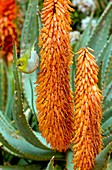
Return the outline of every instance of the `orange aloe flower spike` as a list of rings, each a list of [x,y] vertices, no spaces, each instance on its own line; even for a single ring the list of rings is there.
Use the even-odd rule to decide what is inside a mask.
[[[79,56],[77,60],[77,69],[75,83],[76,87],[75,96],[75,109],[74,126],[75,136],[72,140],[72,141],[74,145],[73,147],[74,155],[73,164],[74,162],[74,170],[78,169],[83,170],[91,170],[94,165],[94,160],[97,154],[101,151],[102,145],[102,141],[101,130],[100,126],[102,115],[101,101],[102,97],[101,92],[97,85],[98,81],[97,74],[98,76],[98,66],[96,65],[95,58],[89,51],[89,50],[93,52],[93,50],[88,47],[89,48],[82,48],[75,54],[79,54]]]
[[[0,0],[0,50],[1,48],[0,56],[2,57],[7,61],[12,61],[12,47],[14,39],[16,42],[17,40],[17,31],[15,23],[13,21],[16,19],[17,15],[17,6],[15,0],[10,0],[6,1],[4,0]],[[7,58],[4,58],[5,56]]]
[[[50,143],[53,149],[60,151],[66,151],[69,146],[71,140],[73,136],[73,100],[69,82],[70,80],[69,74],[70,70],[69,69],[72,57],[70,42],[69,33],[70,29],[70,13],[68,12],[69,6],[69,0],[45,0],[43,5],[42,16],[43,28],[41,29],[41,33],[39,39],[39,45],[41,48],[40,54],[41,56],[40,73],[38,77],[36,90],[37,94],[36,105],[38,111],[38,115],[39,127],[42,134],[46,139],[48,143]]]

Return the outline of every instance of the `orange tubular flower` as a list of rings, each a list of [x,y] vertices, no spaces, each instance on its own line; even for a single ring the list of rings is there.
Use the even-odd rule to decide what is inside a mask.
[[[70,69],[69,68],[71,61],[72,57],[69,37],[70,25],[71,20],[70,19],[70,15],[68,10],[71,10],[70,6],[71,4],[69,0],[44,0],[44,7],[42,13],[42,21],[44,25],[41,31],[39,42],[39,46],[41,47],[40,56],[41,54],[40,74],[36,83],[38,83],[36,90],[38,98],[37,97],[36,104],[38,112],[39,127],[42,134],[55,150],[62,151],[66,151],[69,145],[70,141],[73,136],[73,102],[69,82],[70,81],[69,74]]]
[[[16,11],[17,9],[15,0],[10,0],[6,1],[4,0],[0,0],[0,49],[2,50],[0,54],[0,58],[6,56],[7,58],[5,59],[11,61],[12,59],[12,47],[13,41],[17,39],[16,25],[15,25],[13,21],[14,21],[17,15],[16,16]]]
[[[73,159],[74,165],[74,170],[78,169],[83,170],[91,170],[94,165],[94,160],[97,154],[101,151],[102,143],[100,124],[102,116],[101,101],[102,96],[100,91],[97,85],[98,81],[97,74],[98,76],[98,66],[96,65],[95,58],[88,50],[88,49],[93,51],[92,49],[88,48],[82,48],[75,54],[80,54],[77,60],[78,63],[77,68],[75,83],[76,84],[75,99],[75,120],[74,124],[75,136],[72,141],[74,144],[73,148],[74,152],[74,161]]]

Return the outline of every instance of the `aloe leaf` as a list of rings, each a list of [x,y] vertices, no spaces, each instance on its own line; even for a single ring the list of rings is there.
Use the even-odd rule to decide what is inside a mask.
[[[97,63],[99,67],[100,62],[104,60],[102,59],[105,59],[107,56],[108,54],[108,59],[111,52],[112,44],[111,46],[112,40],[112,36],[110,36],[110,37],[105,44],[103,48],[99,54],[97,58]],[[107,61],[106,63],[102,63],[106,65],[107,68]]]
[[[111,107],[112,105],[112,88],[110,88],[107,94],[106,98],[104,98],[104,100],[103,105],[105,111],[106,109]]]
[[[47,168],[44,170],[54,170],[54,158],[53,156],[48,164]]]
[[[105,131],[112,127],[112,115],[110,118],[105,121],[102,125],[102,129]]]
[[[41,16],[39,6],[39,2],[38,0],[37,9],[38,21],[38,27],[40,31],[42,27],[42,25]]]
[[[112,105],[110,108],[106,109],[103,113],[102,124],[108,119],[112,116]]]
[[[17,57],[16,52],[16,48],[14,45],[14,66],[13,70],[14,76],[14,86],[15,90],[14,94],[15,98],[14,96],[15,101],[14,108],[13,116],[18,129],[19,129],[20,132],[25,139],[33,145],[42,149],[51,149],[48,146],[43,144],[34,133],[28,123],[24,114],[23,110],[22,91],[20,87],[19,77],[18,76],[18,72],[16,68],[16,59]]]
[[[104,137],[110,136],[110,135],[112,132],[112,127],[110,127],[110,128],[104,131],[103,134]]]
[[[34,170],[41,170],[42,168],[43,167],[39,164],[40,165],[32,165],[18,166],[20,165],[12,166],[0,166],[0,169],[3,170],[25,170],[25,169],[29,170],[33,169]]]
[[[0,118],[0,140],[4,146],[13,152],[22,157],[34,160],[48,160],[53,156],[55,156],[56,159],[63,159],[63,154],[54,152],[49,150],[43,150],[36,147],[32,145],[28,142],[22,137],[19,135],[14,132],[16,131],[14,131],[8,127],[6,123]]]
[[[112,35],[109,40],[108,40],[106,45],[100,55],[103,57],[103,61],[102,72],[102,85],[105,81],[107,68],[108,68],[109,60],[110,62],[111,57],[112,43]]]
[[[56,165],[54,168],[54,170],[63,170],[63,167]]]
[[[91,19],[86,29],[85,30],[82,35],[81,38],[79,40],[76,45],[74,49],[74,52],[77,52],[79,49],[83,47],[86,47],[90,38],[90,33],[91,33]],[[92,18],[91,18],[92,19]]]
[[[34,122],[36,126],[36,130],[38,130],[37,123],[37,115],[36,104],[35,100],[36,102],[36,95],[35,90],[36,84],[35,84],[37,76],[36,71],[34,71],[34,72],[29,75],[30,74],[23,74],[23,92],[26,99],[27,104],[31,111],[35,118],[35,122]]]
[[[112,102],[112,82],[110,79],[110,82],[105,88],[103,91],[103,95],[104,97],[103,102],[103,106],[104,110],[106,110],[110,108],[111,108],[112,104],[111,100]]]
[[[73,152],[72,151],[68,151],[66,157],[66,169],[69,170],[73,170],[74,169],[73,166],[74,166],[72,161],[73,159]]]
[[[24,82],[23,83],[23,88],[24,94],[29,106],[30,106],[31,110],[36,114],[37,112],[36,108],[35,104],[36,106],[35,102],[36,98],[35,87],[37,85],[33,84],[36,82],[37,76],[36,71],[32,72],[34,73],[28,74],[24,74],[23,77]]]
[[[21,157],[21,155],[17,154],[18,153],[12,152],[12,151],[3,145],[2,148],[6,152],[17,157]],[[3,138],[3,137],[2,137]],[[3,140],[4,140],[4,139]],[[6,144],[7,145],[7,144]]]
[[[15,129],[11,124],[11,120],[5,115],[0,111],[0,118],[7,124],[8,128],[13,129],[11,130],[15,130]]]
[[[111,51],[111,55],[109,60],[107,70],[106,68],[105,81],[105,86],[107,86],[110,82],[111,79],[112,81],[112,49]]]
[[[110,143],[110,144],[106,146],[107,147],[103,149],[101,153],[96,156],[95,161],[95,165],[93,169],[94,170],[105,170],[103,169],[107,167],[108,160],[110,156],[110,154],[112,150],[112,143]]]
[[[107,165],[107,168],[103,170],[112,170],[112,159],[110,159]]]
[[[27,10],[25,19],[22,31],[21,42],[21,54],[25,52],[25,51],[30,49],[34,43],[35,40],[37,40],[35,46],[36,50],[39,51],[37,44],[38,42],[38,38],[41,21],[40,20],[40,16],[39,12],[37,16],[37,12],[38,3],[40,3],[36,0],[30,0],[28,6],[28,10]],[[29,75],[25,74],[21,74],[23,75],[24,84],[23,82],[24,96],[26,97],[26,101],[27,101],[30,108],[35,114],[37,113],[35,105],[35,87],[34,82],[35,82],[37,77],[36,75],[36,71]]]
[[[106,44],[108,36],[111,26],[112,18],[111,20],[112,16],[112,2],[109,2],[108,5],[98,21],[96,26],[93,31],[90,37],[90,39],[87,46],[92,47],[90,48],[94,49],[95,53],[94,54],[96,57],[100,54],[98,53],[102,50],[102,46],[103,48],[105,44]]]
[[[106,87],[103,92],[104,100],[106,99],[109,93],[112,88],[112,79],[111,81]]]
[[[38,36],[39,32],[38,34],[39,30],[38,25],[38,18],[36,14],[37,10],[38,1],[36,0],[30,0],[28,6],[28,10],[27,10],[25,19],[22,31],[21,39],[20,42],[21,42],[20,45],[21,57],[22,53],[23,53],[30,48],[31,48],[35,40]],[[29,43],[30,41],[30,45]]]
[[[99,67],[98,78],[98,86],[101,91],[102,89],[102,81],[101,83],[102,77],[102,73],[101,75],[102,71],[102,64],[103,66],[102,62],[102,60]]]
[[[103,146],[105,147],[110,143],[112,142],[112,134],[106,137],[103,137],[102,141],[103,139]]]
[[[71,65],[70,76],[70,83],[72,91],[74,92],[75,90],[74,82],[76,70],[76,65],[75,56],[73,59],[73,64]]]
[[[4,71],[3,60],[1,58],[0,63],[0,95],[1,93],[0,98],[0,110],[3,110],[3,106],[4,104],[3,105],[4,96],[4,92],[3,88],[4,84],[3,80],[5,79],[3,79]]]
[[[38,140],[42,142],[42,144],[43,144],[49,148],[50,148],[50,144],[47,144],[45,139],[46,138],[42,137],[41,133],[33,131],[35,135],[38,139]]]
[[[5,68],[5,64],[3,60],[1,58],[0,63],[0,95],[1,93],[0,98],[0,110],[5,111],[6,104],[7,94],[7,80]]]
[[[13,80],[14,82],[13,77],[13,68],[11,63],[10,66],[11,67],[5,67],[6,74],[7,80],[7,89],[8,87],[7,94],[7,98],[5,111],[5,115],[7,115],[9,117],[13,116],[11,115],[12,107],[12,102],[13,104],[12,99],[13,101],[12,97],[14,88],[13,85]]]

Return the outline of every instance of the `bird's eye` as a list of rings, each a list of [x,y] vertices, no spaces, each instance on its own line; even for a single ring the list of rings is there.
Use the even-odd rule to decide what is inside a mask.
[[[21,61],[18,65],[18,66],[22,66],[23,65]]]

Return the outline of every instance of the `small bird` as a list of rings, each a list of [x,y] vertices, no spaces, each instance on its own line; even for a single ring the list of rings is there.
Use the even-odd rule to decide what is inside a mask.
[[[16,65],[17,68],[24,73],[29,74],[33,72],[38,68],[39,62],[39,57],[35,50],[34,49],[34,44],[31,50],[32,51],[26,51],[24,55],[23,53],[23,56],[17,60]]]

